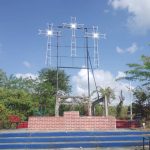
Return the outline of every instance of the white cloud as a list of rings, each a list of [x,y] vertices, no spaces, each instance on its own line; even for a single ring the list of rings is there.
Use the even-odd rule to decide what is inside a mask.
[[[127,52],[131,54],[136,52],[138,49],[138,47],[136,43],[131,43],[133,44],[129,47],[124,49],[119,47],[119,46],[116,47],[116,51],[119,53],[123,53]]]
[[[126,97],[125,102],[127,104],[129,104],[129,88],[128,90],[129,84],[121,81],[116,81],[115,79],[118,77],[124,76],[125,74],[123,72],[119,71],[117,76],[115,78],[109,71],[99,70],[95,70],[94,72],[96,83],[98,87],[107,88],[105,87],[110,87],[114,90],[116,95],[116,100],[112,103],[117,103],[119,102],[119,98],[118,97],[120,93],[121,89],[123,91],[123,95]],[[86,69],[82,69],[72,78],[73,84],[73,90],[74,88],[73,94],[76,95],[87,95],[88,88],[87,83],[87,71]],[[95,90],[95,86],[92,74],[90,71],[90,88],[91,92]]]
[[[132,44],[128,49],[127,47],[127,52],[132,53],[136,52],[138,49],[138,47],[136,43],[132,43]]]
[[[23,64],[25,67],[30,68],[32,67],[31,63],[27,61],[24,61]]]
[[[127,23],[128,25],[132,32],[133,31],[134,31],[138,33],[145,33],[150,30],[150,16],[149,18],[150,11],[150,0],[109,0],[109,4],[116,10],[119,9],[123,10],[121,9],[127,9],[127,10],[129,14],[129,18],[128,16]]]
[[[18,78],[20,78],[27,79],[25,78],[32,79],[37,79],[38,77],[38,75],[36,74],[29,73],[21,74],[23,73],[18,73],[14,75]]]
[[[121,48],[118,46],[117,45],[116,50],[118,53],[124,53],[125,51]]]
[[[118,76],[117,74],[116,79],[123,77],[126,77],[126,74],[124,72],[120,71],[118,71]]]

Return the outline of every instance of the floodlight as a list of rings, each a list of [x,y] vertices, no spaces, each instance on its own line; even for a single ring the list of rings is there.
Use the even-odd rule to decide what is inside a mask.
[[[71,27],[72,29],[76,29],[77,28],[77,24],[75,23],[71,23]]]
[[[93,33],[93,38],[98,39],[99,37],[99,33],[95,33],[97,32]]]
[[[51,30],[47,30],[47,35],[49,36],[53,35],[53,31]]]

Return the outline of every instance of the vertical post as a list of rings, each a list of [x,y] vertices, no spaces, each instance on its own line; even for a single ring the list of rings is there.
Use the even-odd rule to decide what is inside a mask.
[[[72,33],[71,46],[71,57],[77,56],[76,55],[76,41],[75,28],[72,28]]]
[[[108,99],[106,95],[105,96],[104,102],[105,108],[105,116],[108,117]]]
[[[92,115],[91,112],[91,108],[90,95],[90,86],[89,73],[89,57],[88,44],[88,38],[86,35],[86,61],[87,69],[87,73],[88,87],[88,115],[91,116]],[[85,29],[84,27],[86,34],[88,32],[86,27]]]
[[[148,138],[149,140],[148,144],[149,142],[149,150],[150,150],[150,137]]]
[[[89,74],[89,57],[88,44],[88,37],[86,35],[86,58],[87,72],[88,86],[88,97],[90,97],[90,87]],[[84,27],[86,34],[88,32],[86,27],[85,29]]]
[[[58,93],[59,83],[59,77],[58,79],[59,75],[58,70],[59,72],[58,63],[58,31],[57,33],[57,87],[56,88],[58,89],[56,89]]]
[[[144,140],[145,140],[143,136],[143,150],[145,149],[145,145]]]
[[[133,115],[132,110],[132,96],[131,85],[131,81],[130,84],[130,104],[131,102],[130,107],[130,120],[132,121],[133,118],[131,117],[133,116],[132,113]],[[132,126],[132,122],[131,123]]]
[[[45,63],[48,67],[51,66],[51,49],[52,51],[51,46],[51,35],[48,35],[47,44],[46,57]]]
[[[58,40],[58,31],[57,34],[57,70],[56,81],[57,79],[56,84],[56,98],[55,111],[55,116],[59,116],[59,99],[57,95],[58,94],[59,84],[59,73],[58,60],[58,47],[59,49]]]

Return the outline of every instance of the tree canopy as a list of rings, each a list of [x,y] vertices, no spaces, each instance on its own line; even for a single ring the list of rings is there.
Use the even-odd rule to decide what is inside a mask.
[[[109,110],[108,105],[110,103],[110,99],[115,99],[115,97],[114,90],[109,87],[104,88],[100,87],[98,91],[96,90],[97,91],[93,91],[92,95],[93,94],[98,92],[103,98],[104,96],[104,106],[105,110],[104,108],[105,112],[105,116],[108,116],[108,108]]]
[[[139,85],[133,90],[134,101],[135,100],[133,103],[133,113],[136,119],[137,114],[138,116],[139,114],[142,118],[147,120],[150,119],[150,100],[150,56],[141,55],[141,63],[131,63],[126,65],[128,65],[130,69],[129,70],[125,72],[127,76],[119,79],[125,79],[133,81],[139,81]]]
[[[127,77],[125,77],[126,79],[131,80],[137,80],[143,82],[143,85],[149,85],[150,83],[150,57],[148,56],[146,56],[142,55],[141,58],[142,63],[141,64],[133,63],[127,64],[131,69],[125,72],[127,75]]]
[[[3,70],[0,70],[0,114],[1,112],[0,119],[4,122],[4,126],[7,126],[8,120],[8,116],[11,115],[16,115],[21,116],[22,120],[26,120],[30,115],[54,115],[55,113],[55,100],[56,92],[57,74],[57,70],[47,68],[43,68],[39,73],[36,79],[32,79],[31,77],[27,78],[21,78],[23,77],[18,78],[14,75],[12,75],[8,76]],[[71,87],[69,84],[69,77],[63,70],[59,70],[58,75],[59,89],[64,91],[64,92],[68,93],[71,91]]]

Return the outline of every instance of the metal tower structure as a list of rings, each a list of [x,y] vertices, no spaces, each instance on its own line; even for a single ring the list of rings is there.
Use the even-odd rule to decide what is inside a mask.
[[[49,24],[47,29],[45,30],[39,30],[39,34],[43,34],[47,36],[48,37],[47,41],[46,60],[45,62],[47,66],[50,66],[57,69],[57,77],[56,90],[57,88],[56,94],[56,98],[55,115],[57,116],[60,114],[58,113],[59,107],[59,102],[61,98],[59,96],[59,91],[61,90],[59,87],[59,69],[86,69],[87,71],[87,85],[88,89],[87,94],[87,98],[90,99],[90,86],[89,69],[93,70],[93,67],[94,66],[94,68],[98,68],[99,66],[99,57],[98,46],[99,38],[105,38],[105,34],[101,34],[98,32],[98,28],[99,27],[95,26],[89,28],[82,24],[78,24],[75,17],[71,17],[71,23],[64,23],[60,25],[56,26],[53,26],[53,24]],[[66,41],[67,41],[68,44],[68,39],[64,42],[62,40],[66,39],[65,34],[66,33],[64,29],[69,29],[72,31],[71,40],[71,45],[66,45]],[[71,66],[72,63],[68,62],[70,57],[76,61],[74,64],[75,64],[75,66]],[[69,47],[71,50],[71,57],[70,54],[68,57],[68,52],[66,51]],[[56,41],[52,44],[52,37],[54,36],[57,37],[53,39]],[[93,57],[91,57],[91,49],[92,51],[93,49],[94,53],[95,54],[92,54]],[[85,63],[84,60],[86,60],[86,66],[85,64],[81,64],[79,65],[80,62]],[[78,30],[81,32],[78,32],[78,36],[76,36],[76,30]],[[56,59],[53,62],[56,64],[52,64],[52,58]],[[77,38],[79,38],[80,39],[77,45]],[[93,42],[94,41],[92,45],[94,46],[91,46],[91,38]],[[93,64],[92,66],[91,58],[93,59],[93,61],[94,65]],[[77,57],[77,50],[79,50],[78,55]],[[66,34],[67,38],[69,37],[68,34]],[[52,56],[52,49],[54,50]],[[89,102],[89,107],[90,105],[90,100]],[[58,40],[61,39],[61,42]],[[61,32],[61,37],[60,35]],[[80,54],[83,53],[82,55]],[[80,60],[83,59],[82,61]],[[63,62],[64,59],[64,64]]]
[[[98,31],[98,26],[94,27],[93,25],[93,30],[94,44],[94,67],[99,67],[99,58],[98,45],[99,36]]]
[[[43,30],[40,30],[39,28],[39,33],[40,35],[43,34],[47,36],[47,45],[46,54],[45,63],[49,68],[52,64],[52,37],[54,36],[58,36],[58,31],[54,31],[53,28],[53,24],[48,24],[48,25],[47,29]]]
[[[91,33],[87,32],[85,34],[86,37],[90,37],[93,38],[94,44],[94,48],[93,46],[94,52],[93,56],[94,62],[93,60],[94,66],[94,68],[99,68],[99,62],[100,64],[99,57],[99,48],[98,47],[99,43],[99,39],[102,38],[106,39],[106,35],[104,34],[100,34],[98,31],[98,26],[93,26],[93,31]]]
[[[76,19],[76,17],[71,17],[71,23],[67,24],[69,23],[63,23],[63,28],[68,28],[72,30],[71,43],[71,57],[75,57],[77,55],[76,50],[76,31],[77,29],[81,29],[85,26],[82,24],[77,24]]]

